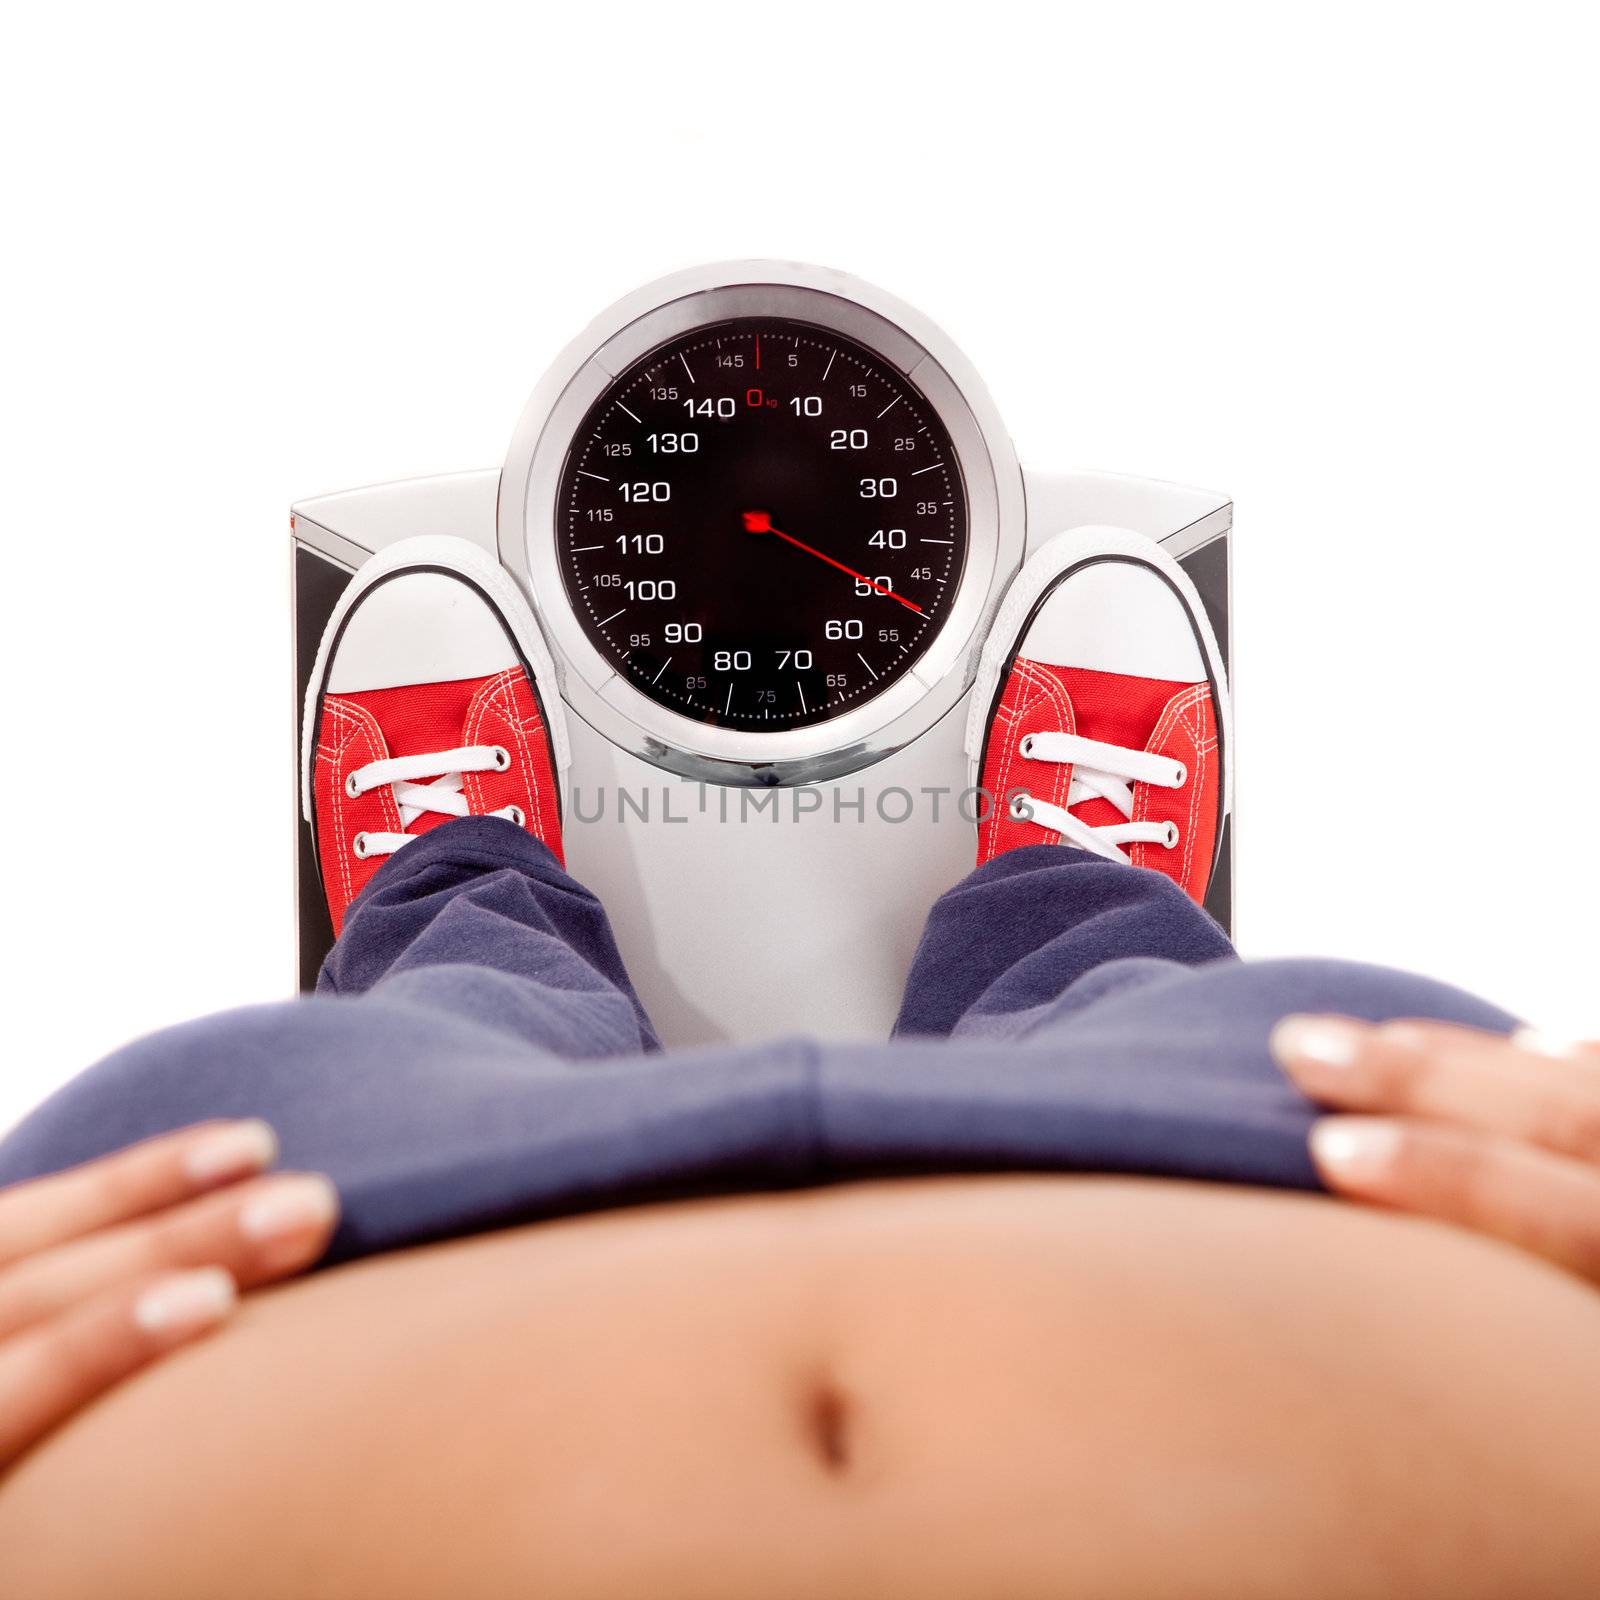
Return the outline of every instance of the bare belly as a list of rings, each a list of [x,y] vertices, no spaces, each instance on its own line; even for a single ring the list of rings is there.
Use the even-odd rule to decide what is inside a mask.
[[[668,1205],[543,1224],[370,1260],[252,1299],[233,1328],[128,1385],[36,1451],[0,1490],[0,1594],[166,1600],[399,1600],[521,1595],[706,1600],[1080,1596],[1521,1596],[1594,1594],[1600,1570],[1600,1295],[1498,1247],[1443,1229],[1311,1198],[1164,1182],[1044,1177],[922,1180]]]

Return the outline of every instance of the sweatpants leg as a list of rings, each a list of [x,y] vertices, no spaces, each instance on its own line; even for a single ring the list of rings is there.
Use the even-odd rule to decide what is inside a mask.
[[[469,817],[438,826],[387,863],[354,906],[313,996],[205,1017],[136,1041],[79,1075],[0,1142],[0,1185],[70,1166],[131,1142],[205,1118],[262,1116],[277,1128],[285,1165],[329,1172],[346,1201],[335,1258],[539,1211],[540,1195],[609,1194],[737,1170],[751,1148],[761,1149],[760,1168],[789,1135],[781,1103],[754,1117],[743,1106],[699,1109],[706,1088],[692,1074],[661,1083],[657,1040],[627,979],[603,910],[540,843],[499,819]],[[771,1080],[754,1072],[748,1099]]]
[[[318,978],[317,993],[325,995],[372,995],[493,1026],[537,1049],[571,1060],[658,1050],[657,1037],[629,980],[603,907],[593,895],[565,873],[548,847],[502,818],[470,817],[439,825],[390,859],[354,903]]]
[[[1239,961],[1220,926],[1166,878],[1070,847],[1047,845],[1011,851],[976,870],[935,904],[915,957],[895,1035],[902,1046],[914,1046],[918,1089],[892,1127],[883,1110],[883,1071],[879,1060],[844,1050],[825,1067],[831,1116],[826,1139],[836,1158],[863,1165],[925,1167],[953,1148],[976,1166],[1060,1168],[1153,1173],[1310,1188],[1319,1186],[1305,1141],[1316,1110],[1280,1072],[1267,1046],[1275,1022],[1295,1012],[1341,1013],[1373,1022],[1415,1016],[1508,1033],[1517,1019],[1485,1001],[1435,980],[1355,962],[1326,960]]]
[[[1307,1189],[1321,1187],[1306,1144],[1317,1110],[1279,1070],[1267,1048],[1271,1028],[1293,1012],[1341,1013],[1372,1021],[1418,1016],[1504,1033],[1518,1025],[1515,1018],[1484,1000],[1428,978],[1352,962],[1325,960],[1174,962],[1134,957],[1091,972],[1066,991],[1060,1003],[1013,1014],[1015,1032],[959,1026],[945,1039],[901,1038],[879,1047],[825,1045],[820,1063],[821,1147],[833,1171],[878,1172],[1028,1170],[1144,1174]]]
[[[1123,982],[1139,981],[1170,969],[1234,957],[1232,947],[1220,926],[1163,874],[1124,865],[1075,847],[1040,845],[1006,852],[972,872],[934,904],[915,955],[895,1029],[896,1035],[1016,1036],[1058,1005],[1067,990],[1097,971],[1100,979],[1075,1002]]]

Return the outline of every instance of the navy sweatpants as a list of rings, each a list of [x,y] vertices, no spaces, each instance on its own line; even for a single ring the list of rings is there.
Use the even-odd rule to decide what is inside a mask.
[[[801,1038],[663,1054],[625,972],[602,907],[530,836],[498,818],[466,818],[440,825],[386,863],[353,908],[313,996],[201,1018],[133,1043],[88,1070],[42,1105],[0,1145],[0,1185],[44,1173],[201,1118],[262,1116],[278,1130],[286,1166],[327,1172],[342,1193],[343,1216],[330,1261],[486,1227],[649,1198],[805,1184],[878,1173],[1088,1169],[1315,1188],[1305,1141],[1312,1110],[1268,1058],[1269,1028],[1288,1011],[1337,1011],[1369,1019],[1425,1015],[1505,1032],[1515,1020],[1484,1002],[1428,979],[1332,960],[1240,963],[1219,927],[1164,877],[1058,845],[1012,851],[974,872],[933,906],[892,1041],[839,1043]]]

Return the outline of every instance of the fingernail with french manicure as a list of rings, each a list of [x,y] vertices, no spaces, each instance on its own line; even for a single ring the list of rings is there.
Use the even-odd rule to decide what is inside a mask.
[[[143,1292],[134,1306],[134,1320],[146,1333],[173,1338],[199,1332],[224,1320],[232,1311],[237,1301],[237,1290],[233,1279],[225,1270],[212,1267],[175,1274],[159,1280]]]
[[[1400,1134],[1392,1122],[1374,1118],[1336,1117],[1321,1120],[1314,1125],[1309,1136],[1311,1154],[1326,1178],[1350,1184],[1368,1183],[1382,1176],[1391,1168],[1400,1143]]]
[[[185,1157],[185,1168],[190,1178],[199,1184],[217,1184],[263,1170],[272,1164],[277,1154],[277,1141],[273,1129],[258,1118],[230,1123],[210,1132],[194,1144]]]
[[[265,1187],[242,1208],[238,1224],[245,1237],[259,1243],[267,1243],[322,1230],[334,1221],[339,1210],[337,1192],[329,1180],[319,1174],[281,1178]]]
[[[1277,1059],[1287,1065],[1306,1064],[1318,1069],[1341,1070],[1352,1065],[1357,1058],[1367,1030],[1357,1025],[1336,1018],[1297,1015],[1284,1018],[1272,1029],[1270,1048]]]

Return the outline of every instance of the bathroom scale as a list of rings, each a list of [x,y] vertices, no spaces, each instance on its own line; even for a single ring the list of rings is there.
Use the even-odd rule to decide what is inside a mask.
[[[359,488],[298,502],[290,514],[297,725],[319,637],[345,581],[370,554],[413,534],[455,534],[493,551],[529,598],[554,658],[572,740],[563,829],[568,868],[605,904],[634,983],[664,1042],[681,1046],[790,1032],[881,1037],[888,1029],[929,906],[974,865],[976,807],[964,744],[967,703],[989,620],[1026,555],[1062,529],[1107,524],[1158,539],[1195,581],[1227,659],[1232,504],[1225,495],[1148,479],[1022,466],[980,376],[934,322],[893,296],[842,271],[754,259],[703,266],[650,283],[603,312],[555,358],[517,421],[503,466]],[[332,940],[308,824],[297,813],[299,985],[309,989]],[[1228,819],[1205,905],[1226,928],[1232,925],[1233,823]]]

